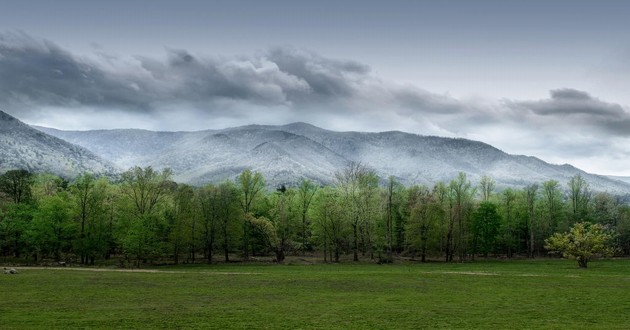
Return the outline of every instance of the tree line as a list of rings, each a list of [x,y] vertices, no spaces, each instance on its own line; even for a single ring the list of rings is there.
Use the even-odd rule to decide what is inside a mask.
[[[234,180],[197,187],[173,182],[171,170],[133,167],[116,180],[84,174],[70,182],[50,174],[33,174],[23,170],[11,170],[0,176],[0,255],[36,262],[43,259],[66,260],[89,264],[113,258],[139,266],[144,263],[191,263],[239,260],[272,255],[280,263],[289,255],[315,255],[327,262],[338,262],[345,257],[355,260],[370,260],[387,263],[400,256],[421,260],[440,259],[448,262],[472,260],[479,256],[530,257],[546,255],[545,241],[557,233],[567,232],[576,223],[597,224],[611,233],[616,254],[630,255],[630,206],[611,194],[591,192],[587,182],[579,175],[573,176],[566,187],[552,180],[518,189],[509,188],[497,191],[495,181],[486,175],[474,185],[463,172],[449,182],[440,182],[431,187],[420,185],[405,187],[393,177],[383,179],[362,164],[353,163],[335,174],[334,184],[320,186],[305,178],[292,188],[283,186],[268,192],[262,173],[245,170]]]

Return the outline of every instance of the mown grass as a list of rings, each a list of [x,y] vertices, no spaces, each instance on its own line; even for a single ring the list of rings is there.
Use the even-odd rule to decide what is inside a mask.
[[[522,329],[529,328],[560,329],[630,329],[630,260],[593,261],[586,270],[579,270],[571,260],[548,260],[493,261],[458,264],[439,263],[378,265],[368,264],[264,265],[240,264],[232,265],[161,267],[152,273],[105,271],[37,269],[21,268],[19,274],[0,276],[0,329],[52,328],[186,328],[241,329],[264,328],[275,329],[388,328],[399,329],[436,328]]]

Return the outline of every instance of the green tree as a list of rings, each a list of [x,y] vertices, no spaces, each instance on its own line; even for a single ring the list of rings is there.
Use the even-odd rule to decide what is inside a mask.
[[[327,256],[329,261],[339,262],[342,247],[345,237],[347,224],[344,209],[343,200],[340,195],[340,192],[332,187],[327,186],[317,192],[314,198],[314,221],[313,226],[314,232],[319,239],[320,243],[323,247],[324,257],[324,261],[327,262]]]
[[[517,196],[515,190],[508,188],[502,192],[501,197],[502,204],[504,212],[505,226],[503,231],[504,233],[504,243],[507,249],[507,257],[511,259],[515,245],[514,228],[515,230],[514,215],[514,204]]]
[[[609,256],[613,254],[614,250],[610,245],[613,240],[613,234],[600,224],[592,224],[584,222],[580,222],[575,224],[568,233],[556,233],[545,241],[545,248],[551,252],[561,253],[566,258],[570,258],[576,260],[580,268],[587,268],[588,263],[593,257],[600,256]]]
[[[243,214],[245,215],[252,213],[252,209],[255,201],[264,194],[265,181],[261,173],[257,172],[252,173],[250,169],[246,169],[237,177],[237,181],[239,184],[241,196],[240,201]],[[243,255],[245,259],[249,259],[250,238],[249,227],[250,221],[243,221]]]
[[[569,191],[569,199],[571,203],[570,217],[573,223],[580,221],[584,221],[588,220],[588,213],[589,204],[591,197],[591,193],[589,187],[589,185],[580,174],[576,174],[576,175],[572,177],[568,183]]]
[[[526,226],[528,234],[528,249],[529,247],[528,253],[530,258],[534,257],[535,246],[536,220],[536,207],[538,203],[538,184],[530,184],[524,188],[524,194],[525,218]]]
[[[104,255],[108,248],[107,240],[106,211],[106,203],[108,186],[109,184],[106,179],[96,180],[91,174],[84,174],[77,178],[70,188],[71,194],[74,204],[74,211],[79,223],[79,236],[75,243],[75,250],[80,256],[80,262],[85,265],[89,262],[93,264],[97,255]]]
[[[469,218],[471,213],[473,197],[475,194],[475,189],[473,189],[465,173],[460,172],[457,178],[451,181],[449,186],[453,221],[457,224],[457,249],[459,253],[459,259],[462,263],[466,259]],[[452,261],[452,253],[449,259],[449,261]]]
[[[547,221],[546,225],[547,229],[547,235],[551,235],[557,231],[561,222],[563,205],[563,198],[558,181],[550,180],[543,183],[542,188],[542,202],[544,205],[544,214]]]
[[[408,241],[408,245],[414,253],[419,250],[421,257],[421,262],[426,262],[427,252],[430,246],[439,246],[439,242],[440,234],[438,230],[440,223],[445,216],[445,211],[439,200],[424,187],[415,186],[410,189],[410,195],[413,199],[410,216],[407,222],[406,236]]]
[[[311,203],[316,192],[318,188],[313,182],[307,179],[302,179],[299,185],[298,189],[297,198],[297,202],[299,206],[299,211],[301,219],[301,229],[300,233],[301,243],[301,249],[304,254],[307,250],[311,248],[309,240],[311,235],[310,230],[310,221],[308,216]]]
[[[18,204],[30,201],[32,197],[32,187],[34,180],[33,175],[29,172],[25,170],[10,170],[0,176],[0,192],[4,193],[13,203]]]
[[[197,211],[194,202],[194,192],[191,186],[182,184],[178,185],[173,197],[173,203],[168,217],[170,229],[169,240],[173,257],[173,261],[177,266],[181,254],[188,246],[188,252],[190,252],[190,245],[195,243],[191,239],[194,221]],[[194,256],[194,248],[192,253]]]
[[[227,263],[229,260],[229,254],[232,242],[237,240],[237,233],[240,231],[236,228],[242,224],[238,221],[244,221],[241,205],[239,202],[241,193],[235,185],[231,181],[226,181],[218,186],[217,190],[218,214],[224,259]]]
[[[33,253],[53,256],[56,261],[60,261],[62,252],[67,253],[71,251],[73,238],[75,240],[77,231],[76,224],[72,221],[71,208],[71,203],[67,194],[57,194],[45,198],[40,201],[27,234],[30,248]]]
[[[496,181],[491,177],[487,175],[483,175],[480,181],[479,186],[482,198],[482,201],[488,201],[492,195],[493,192],[496,186]]]
[[[125,218],[122,241],[124,251],[136,257],[136,266],[140,265],[141,260],[146,261],[150,258],[160,256],[164,241],[160,238],[165,231],[164,212],[161,206],[164,200],[173,188],[173,183],[170,179],[171,175],[170,169],[165,169],[161,172],[157,172],[150,167],[143,168],[135,167],[123,173],[120,189],[125,199],[121,201],[125,211],[124,218]]]
[[[501,220],[498,211],[497,205],[488,201],[482,201],[477,209],[473,212],[473,217],[474,251],[478,249],[486,258],[489,252],[491,252],[495,245],[496,238],[498,234]]]

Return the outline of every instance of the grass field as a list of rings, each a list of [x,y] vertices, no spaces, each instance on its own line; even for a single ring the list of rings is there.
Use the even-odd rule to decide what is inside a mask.
[[[630,260],[593,261],[586,270],[579,270],[571,260],[546,260],[494,261],[459,264],[436,263],[379,265],[369,264],[266,265],[242,264],[208,266],[204,265],[152,268],[139,272],[120,271],[106,269],[88,270],[18,268],[20,274],[0,276],[0,329],[51,328],[202,328],[226,329],[277,328],[281,329],[332,328],[393,328],[397,329],[442,328],[518,329],[533,328],[556,329],[630,329]]]

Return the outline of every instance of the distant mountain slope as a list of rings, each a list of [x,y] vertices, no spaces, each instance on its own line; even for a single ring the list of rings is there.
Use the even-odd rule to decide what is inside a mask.
[[[46,134],[27,125],[0,110],[0,173],[13,169],[24,169],[34,172],[50,172],[66,178],[71,178],[85,172],[89,172],[99,175],[110,175],[119,171],[114,164],[101,158],[84,148],[67,142],[59,138]]]
[[[606,176],[611,179],[621,181],[630,184],[630,177],[626,176]]]
[[[334,173],[352,161],[360,162],[375,170],[382,178],[392,175],[405,184],[424,184],[431,185],[439,181],[449,181],[463,170],[475,184],[485,174],[492,176],[500,187],[520,187],[553,179],[565,185],[572,176],[579,173],[588,181],[594,190],[621,193],[630,193],[630,184],[604,177],[587,173],[569,165],[552,165],[534,157],[509,155],[487,144],[471,140],[424,136],[400,132],[365,133],[361,132],[338,132],[326,130],[304,123],[294,123],[282,126],[270,126],[254,125],[216,130],[189,132],[156,132],[136,130],[62,131],[45,128],[37,128],[47,133],[84,147],[124,168],[135,165],[173,168],[176,180],[196,184],[219,181],[233,178],[245,168],[251,168],[262,172],[270,185],[294,184],[302,177],[307,177],[322,183],[332,183]]]

